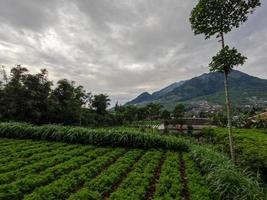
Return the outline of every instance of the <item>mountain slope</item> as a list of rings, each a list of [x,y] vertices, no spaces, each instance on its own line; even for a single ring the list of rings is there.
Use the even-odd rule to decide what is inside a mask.
[[[176,82],[162,89],[151,94],[147,93],[149,92],[144,92],[142,93],[134,99],[127,103],[128,104],[138,104],[146,102],[150,102],[162,97],[168,93],[172,91],[176,88],[182,85],[185,81],[179,81],[181,82]]]
[[[191,102],[195,101],[206,100],[212,103],[220,104],[224,104],[224,84],[223,73],[214,72],[212,73],[208,73],[191,79],[183,82],[180,84],[174,83],[167,87],[168,89],[161,93],[160,94],[161,90],[152,94],[146,93],[145,101],[142,100],[144,95],[138,97],[132,101],[127,104],[138,104],[140,105],[151,102],[157,102],[170,105],[171,104],[175,105],[178,102]],[[251,76],[242,72],[234,70],[229,76],[230,93],[232,97],[234,104],[247,104],[251,103],[252,98],[257,99],[262,99],[267,101],[267,80],[266,80]]]

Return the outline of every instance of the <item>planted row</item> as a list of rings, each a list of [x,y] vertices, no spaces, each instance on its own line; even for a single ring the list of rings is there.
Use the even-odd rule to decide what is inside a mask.
[[[32,164],[27,165],[15,171],[11,171],[4,173],[0,174],[0,184],[6,184],[20,178],[22,178],[30,174],[35,174],[47,169],[47,168],[52,167],[59,164],[64,162],[72,158],[72,157],[79,156],[89,150],[86,148],[77,148],[77,147],[73,150],[74,146],[69,146],[68,148],[60,149],[54,152],[56,156],[49,157],[45,157],[42,159]]]
[[[26,155],[25,156],[25,157],[29,156],[30,152],[31,154],[31,150],[33,150],[38,149],[44,147],[44,148],[48,148],[51,144],[46,144],[42,142],[39,142],[33,143],[30,141],[31,142],[27,142],[16,145],[11,145],[7,147],[2,148],[0,155],[1,157],[8,156],[9,160],[11,158],[16,158],[18,152],[22,156]],[[20,153],[24,152],[23,153],[23,154]],[[37,152],[38,154],[38,151]]]
[[[159,165],[160,159],[162,155],[162,152],[156,151],[148,151],[134,167],[134,170],[128,174],[126,178],[117,189],[116,191],[111,194],[110,199],[112,200],[125,199],[123,200],[141,199],[139,200],[144,199],[150,183],[153,178],[155,169]]]
[[[29,152],[25,155],[31,155],[25,158],[24,159],[25,154],[23,152],[19,153],[19,151],[16,155],[16,156],[9,157],[1,161],[3,165],[0,168],[0,173],[2,173],[10,171],[15,170],[24,166],[27,165],[34,163],[40,160],[41,159],[48,158],[57,154],[61,152],[67,151],[72,149],[76,147],[72,146],[68,146],[60,144],[52,148],[42,147],[37,151],[41,150],[40,153],[36,152],[36,149],[30,151],[30,154]]]
[[[65,175],[51,183],[43,187],[38,188],[29,195],[25,196],[24,200],[37,200],[35,199],[42,200],[55,199],[60,200],[67,199],[70,194],[81,187],[85,181],[92,178],[102,171],[104,167],[116,159],[126,151],[122,149],[116,149],[102,156],[99,156],[93,161],[81,166],[79,169],[74,170],[70,173]]]
[[[66,162],[56,165],[43,171],[39,174],[30,174],[21,179],[16,180],[16,181],[9,184],[6,184],[0,185],[0,199],[7,200],[11,199],[14,200],[22,199],[25,193],[28,193],[37,188],[47,184],[57,179],[61,176],[70,172],[75,169],[79,169],[82,165],[87,163],[95,159],[99,156],[107,152],[110,149],[104,149],[100,148],[93,151],[87,151],[82,155],[71,159]]]
[[[190,158],[188,154],[183,155],[183,157],[185,161],[186,169],[186,175],[188,182],[188,188],[190,196],[190,199],[195,200],[200,200],[198,199],[205,200],[210,200],[212,199],[210,190],[209,189],[205,180],[201,175],[194,162]]]
[[[78,128],[67,127],[46,125],[47,126],[33,126],[25,124],[15,123],[0,123],[0,137],[17,138],[44,139],[42,140],[62,141],[72,143],[76,143],[100,145],[123,146],[131,147],[156,148],[162,148],[173,149],[182,151],[186,151],[188,147],[187,141],[185,139],[172,136],[162,136],[158,134],[148,133],[145,134],[134,129],[111,128],[107,129],[100,129]]]
[[[156,189],[154,197],[155,200],[169,200],[176,199],[178,200],[182,198],[180,198],[181,184],[181,179],[179,171],[180,166],[179,157],[179,153],[171,152],[167,152],[166,155],[166,159],[163,164],[161,172],[159,181],[156,185]]]
[[[90,181],[89,179],[86,181],[82,189],[73,194],[69,199],[71,200],[80,199],[82,195],[84,199],[85,197],[89,198],[91,194],[93,194],[98,193],[102,198],[109,192],[115,188],[113,188],[121,179],[122,178],[127,175],[126,173],[133,164],[139,159],[143,152],[144,151],[138,150],[132,150],[128,152],[123,156],[124,157],[119,158],[116,162],[94,179]]]

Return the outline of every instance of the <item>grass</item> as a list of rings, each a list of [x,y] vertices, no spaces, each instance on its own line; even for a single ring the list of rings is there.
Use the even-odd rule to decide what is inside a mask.
[[[250,171],[255,172],[260,174],[264,182],[267,183],[267,130],[255,129],[233,129],[234,141],[234,147],[236,152],[237,162],[242,167],[250,169]],[[204,141],[219,147],[219,149],[227,153],[229,148],[228,133],[226,128],[215,128],[211,129],[204,129],[201,134],[201,137],[206,139]]]

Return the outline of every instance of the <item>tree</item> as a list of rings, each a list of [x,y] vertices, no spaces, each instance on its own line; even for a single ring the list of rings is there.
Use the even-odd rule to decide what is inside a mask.
[[[124,107],[125,111],[124,109],[124,117],[126,120],[127,121],[131,123],[136,120],[137,120],[137,114],[138,108],[136,106],[132,105],[128,105]]]
[[[150,120],[151,119],[158,119],[160,115],[160,110],[161,112],[162,105],[157,103],[150,103],[146,105],[146,108],[148,112]]]
[[[171,118],[171,113],[167,110],[166,109],[162,111],[161,115],[161,119],[168,120]]]
[[[185,106],[182,104],[177,104],[174,109],[173,111],[173,115],[175,119],[180,119],[184,117],[185,111]]]
[[[143,120],[147,119],[147,118],[149,114],[148,108],[145,106],[146,107],[142,107],[136,108],[137,120]]]
[[[40,124],[41,123],[47,123],[49,115],[48,117],[49,98],[51,90],[52,82],[48,80],[48,73],[46,69],[42,69],[40,73],[34,75],[30,74],[28,74],[24,76],[22,81],[25,101],[25,105],[24,110],[25,112],[24,117],[25,115],[25,120],[36,123]]]
[[[25,96],[25,91],[23,87],[23,80],[25,76],[26,72],[28,72],[28,70],[20,65],[17,65],[17,66],[11,69],[11,75],[10,80],[5,86],[3,90],[2,104],[5,106],[4,112],[2,114],[5,119],[10,120],[15,120],[20,121],[25,119],[25,105],[26,101]]]
[[[108,112],[106,110],[107,108],[110,104],[110,100],[107,95],[103,94],[98,94],[100,95],[94,95],[93,99],[92,100],[92,107],[97,111],[95,112],[100,115],[104,115]]]
[[[82,107],[85,103],[86,99],[86,92],[82,86],[75,86],[75,82],[71,81],[68,81],[67,79],[63,79],[58,81],[57,86],[52,92],[50,101],[51,103],[50,112],[52,121],[58,123],[71,124],[76,123],[80,123],[81,117]]]
[[[231,106],[228,88],[228,76],[234,66],[243,64],[246,58],[236,51],[235,47],[231,49],[227,46],[225,46],[225,42],[224,35],[230,32],[233,28],[237,28],[248,19],[248,14],[253,12],[256,7],[260,6],[260,0],[199,0],[199,1],[195,8],[193,8],[190,18],[191,26],[195,34],[205,34],[205,40],[215,35],[218,39],[219,37],[222,47],[221,51],[217,55],[213,57],[212,61],[209,66],[212,71],[218,71],[224,73],[224,82],[226,103],[227,111],[228,125],[229,141],[231,157],[234,162],[235,160],[235,156],[234,149],[232,132],[231,111]]]
[[[2,81],[0,81],[3,85],[6,85],[8,83],[8,79],[6,71],[4,66],[3,65],[1,71],[0,69],[0,74],[2,74]]]

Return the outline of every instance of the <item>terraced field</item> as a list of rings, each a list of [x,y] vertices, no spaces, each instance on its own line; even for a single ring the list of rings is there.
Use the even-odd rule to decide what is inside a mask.
[[[75,200],[90,199],[122,199],[126,200],[149,199],[165,200],[174,199],[211,199],[211,193],[201,175],[193,162],[187,153],[181,153],[169,151],[135,149],[131,148],[98,147],[87,145],[79,145],[53,142],[9,139],[0,138],[0,200],[17,200],[21,199],[30,200],[50,200],[54,199],[58,200],[63,199]]]

